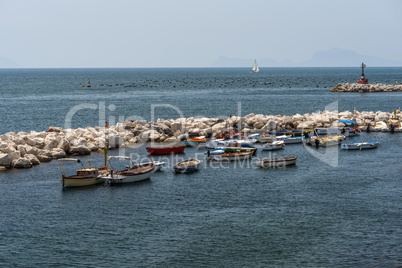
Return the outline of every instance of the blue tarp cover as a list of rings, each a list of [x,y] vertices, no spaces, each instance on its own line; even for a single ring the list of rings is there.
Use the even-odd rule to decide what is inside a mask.
[[[343,120],[338,121],[341,123],[346,123],[353,124],[357,123],[355,121]]]

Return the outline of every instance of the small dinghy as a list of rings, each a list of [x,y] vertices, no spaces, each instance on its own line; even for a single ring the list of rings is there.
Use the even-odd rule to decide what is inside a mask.
[[[190,159],[186,160],[179,162],[173,166],[174,169],[176,173],[191,173],[197,171],[199,167],[200,161],[201,160],[195,159]]]
[[[277,167],[279,168],[284,167],[290,165],[295,165],[298,157],[296,156],[293,157],[279,158],[257,160],[257,166],[261,168],[273,168]]]

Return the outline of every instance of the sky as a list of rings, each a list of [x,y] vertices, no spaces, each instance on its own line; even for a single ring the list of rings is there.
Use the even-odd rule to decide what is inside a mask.
[[[300,62],[310,59],[315,52],[335,48],[352,50],[361,54],[392,60],[402,61],[402,0],[340,0],[334,1],[312,0],[201,0],[56,0],[0,0],[0,60],[11,62],[23,68],[44,68],[107,67],[114,68],[137,67],[209,67],[219,57],[246,59],[258,59],[267,58],[279,61],[289,60]]]

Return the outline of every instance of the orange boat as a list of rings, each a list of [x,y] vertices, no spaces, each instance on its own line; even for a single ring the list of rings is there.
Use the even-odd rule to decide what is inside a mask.
[[[185,145],[178,145],[159,147],[146,147],[147,152],[151,154],[162,154],[179,153],[183,153],[187,145],[183,144]]]

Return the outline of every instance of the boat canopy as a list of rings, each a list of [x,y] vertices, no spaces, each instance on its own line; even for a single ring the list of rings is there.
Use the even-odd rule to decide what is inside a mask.
[[[355,121],[345,120],[340,120],[339,123],[345,123],[352,124],[356,124],[356,122]]]

